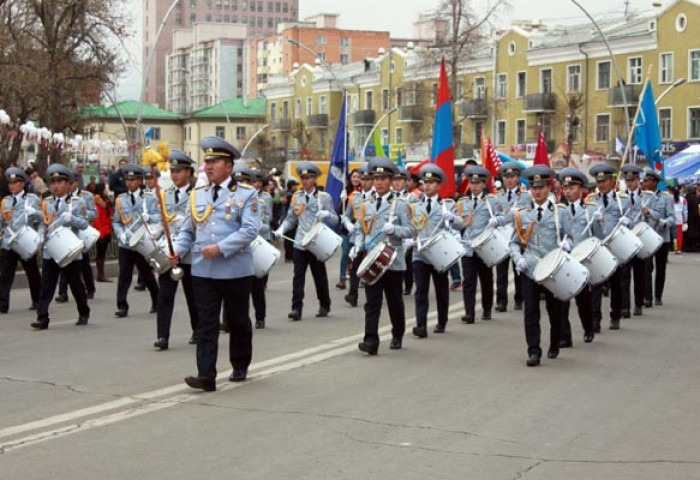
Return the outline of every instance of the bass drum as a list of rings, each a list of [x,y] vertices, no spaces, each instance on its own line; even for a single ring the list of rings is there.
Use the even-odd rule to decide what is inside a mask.
[[[537,283],[542,285],[555,295],[555,297],[562,301],[567,301],[579,294],[586,285],[588,280],[589,272],[582,264],[575,260],[572,256],[560,249],[555,249],[550,252],[539,261],[533,273],[533,280]]]
[[[362,278],[368,285],[372,285],[380,279],[389,268],[397,256],[397,252],[392,246],[385,242],[376,244],[376,246],[369,250],[359,266],[357,272],[358,277]]]

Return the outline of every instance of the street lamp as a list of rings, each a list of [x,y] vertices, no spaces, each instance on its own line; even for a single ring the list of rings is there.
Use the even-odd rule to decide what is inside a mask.
[[[362,152],[362,156],[365,157],[364,153],[371,138],[374,132],[378,127],[384,120],[386,118],[398,109],[395,105],[391,109],[384,113],[374,125],[367,136],[363,146]],[[380,156],[380,152],[376,152],[375,156]]]
[[[270,124],[265,124],[254,133],[248,141],[241,152],[241,158],[244,158],[248,148],[249,148],[255,138],[265,130],[269,125]]]
[[[685,83],[686,83],[686,78],[681,78],[677,80],[673,83],[673,84],[666,88],[655,101],[655,105],[658,105],[663,97],[667,95],[670,91],[679,86]]]

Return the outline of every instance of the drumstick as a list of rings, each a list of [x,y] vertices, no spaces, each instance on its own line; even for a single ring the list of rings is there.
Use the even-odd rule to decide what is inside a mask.
[[[285,235],[280,235],[280,238],[287,240],[295,244],[299,244],[296,240],[292,238]]]
[[[592,225],[595,220],[594,216],[588,223],[586,227],[582,233],[582,235],[586,235],[589,230],[591,229]],[[602,212],[603,208],[602,206],[596,211],[598,212]]]

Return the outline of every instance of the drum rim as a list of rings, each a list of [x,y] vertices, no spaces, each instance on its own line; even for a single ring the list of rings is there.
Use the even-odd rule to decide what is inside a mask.
[[[329,228],[323,223],[321,222],[316,222],[309,230],[305,235],[302,241],[302,247],[304,248],[312,242],[321,231],[323,231],[323,227]]]
[[[576,244],[570,253],[572,257],[580,263],[582,263],[582,260],[594,256],[603,244],[602,244],[601,240],[596,237],[589,237]],[[593,248],[589,249],[586,255],[580,258],[573,252],[577,252],[583,250],[580,246],[584,246],[586,242],[594,244]]]
[[[555,248],[549,252],[543,257],[539,260],[533,272],[533,280],[537,283],[543,282],[547,277],[550,277],[556,274],[564,263],[563,261],[566,257],[565,256],[565,252],[559,248]],[[543,277],[538,279],[538,270],[542,269],[541,265],[544,260],[549,257],[554,252],[559,260],[557,262],[554,268]]]
[[[497,228],[487,228],[482,232],[474,239],[472,241],[472,248],[477,248],[481,247],[486,240],[497,234],[496,232]],[[487,236],[485,235],[490,232],[490,235]]]

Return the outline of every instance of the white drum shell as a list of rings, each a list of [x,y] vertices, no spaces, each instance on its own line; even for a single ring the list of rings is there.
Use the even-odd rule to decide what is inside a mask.
[[[472,247],[476,253],[489,268],[499,264],[505,260],[510,255],[509,246],[510,237],[507,237],[508,233],[505,229],[500,228],[498,229],[487,229],[475,238],[472,242]]]
[[[642,243],[642,247],[637,254],[637,257],[641,259],[645,259],[650,257],[655,254],[658,249],[663,245],[663,238],[651,227],[645,222],[641,222],[632,228],[632,233],[640,239]]]
[[[441,273],[449,269],[453,265],[458,262],[465,252],[462,243],[450,233],[447,231],[443,230],[438,232],[426,241],[420,253],[433,265],[433,267]]]
[[[323,223],[320,222],[315,224],[305,236],[302,242],[302,247],[313,254],[320,262],[324,262],[331,258],[336,251],[338,250],[342,243],[342,238],[331,229]]]
[[[85,246],[83,252],[84,253],[89,252],[100,236],[100,232],[95,227],[89,226],[85,229],[79,230],[78,234],[78,238],[83,241]]]
[[[153,239],[146,231],[144,226],[140,226],[132,236],[130,242],[130,246],[132,250],[142,255],[146,259],[150,258],[159,247],[157,239],[160,232],[159,230],[158,235],[153,234]]]
[[[172,267],[169,260],[168,253],[169,252],[166,240],[164,236],[158,243],[158,248],[151,252],[150,256],[146,257],[151,267],[156,273],[163,274],[169,271]]]
[[[588,283],[593,286],[601,284],[610,278],[618,267],[617,259],[601,242],[597,237],[589,237],[578,244],[574,247],[571,253],[572,257],[588,269],[589,273]]]
[[[61,226],[55,229],[49,234],[45,245],[45,249],[49,257],[52,259],[62,268],[66,266],[76,259],[83,251],[84,247],[84,243],[74,234],[70,228]]]
[[[535,282],[542,285],[555,295],[555,297],[562,301],[567,301],[576,296],[587,284],[589,272],[582,264],[575,260],[572,256],[560,249],[555,249],[543,257],[538,263],[534,271],[533,278]]]
[[[40,246],[41,242],[39,234],[33,229],[25,225],[18,231],[14,235],[10,243],[10,247],[22,260],[26,261],[35,256]]]
[[[619,223],[613,230],[607,238],[602,241],[603,245],[607,247],[617,259],[619,265],[623,265],[633,258],[639,252],[642,247],[642,241],[630,230]]]
[[[264,278],[276,264],[280,257],[280,251],[260,236],[259,236],[252,242],[251,246],[254,266],[254,273],[257,278]]]

